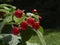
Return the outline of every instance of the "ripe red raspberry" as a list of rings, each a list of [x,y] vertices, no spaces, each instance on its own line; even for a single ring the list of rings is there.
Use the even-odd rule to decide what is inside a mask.
[[[39,22],[35,22],[35,23],[32,27],[36,30],[40,27]]]
[[[39,20],[43,19],[41,18],[43,17],[39,16]]]
[[[20,30],[19,31],[18,27],[15,26],[11,31],[11,33],[15,35],[19,34]]]
[[[31,17],[30,17],[26,19],[27,23],[32,26],[33,24],[34,26],[35,20],[35,19]]]
[[[14,14],[17,18],[21,18],[23,14],[23,11],[18,9],[18,10],[15,11]]]
[[[23,21],[20,25],[20,26],[22,30],[26,30],[28,27],[28,23],[25,21]]]
[[[37,13],[37,10],[35,9],[32,10],[33,13]]]

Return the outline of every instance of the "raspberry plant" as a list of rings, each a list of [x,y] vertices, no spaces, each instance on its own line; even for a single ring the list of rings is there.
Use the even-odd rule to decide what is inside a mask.
[[[44,33],[44,31],[42,27],[39,22],[40,22],[40,20],[43,18],[38,15],[38,13],[36,9],[32,10],[32,13],[26,13],[24,11],[20,9],[16,9],[16,7],[8,4],[0,4],[0,41],[1,41],[1,44],[5,44],[5,45],[31,45],[29,44],[29,41],[32,38],[32,35],[34,38],[35,36],[39,38],[39,42],[40,44],[39,45],[46,45],[45,41],[44,42],[43,33]],[[32,45],[36,45],[33,42]],[[35,38],[34,40],[36,40]],[[38,42],[36,41],[36,42]],[[38,45],[38,44],[37,45]]]

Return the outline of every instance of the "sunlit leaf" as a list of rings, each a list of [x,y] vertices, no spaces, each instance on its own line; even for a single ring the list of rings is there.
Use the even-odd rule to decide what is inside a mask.
[[[33,17],[37,19],[38,19],[38,15],[34,15]]]
[[[39,38],[40,41],[42,45],[46,45],[46,43],[42,33],[38,30],[36,31],[34,30]]]
[[[5,20],[7,21],[5,22],[11,22],[12,20],[12,16],[8,16]]]
[[[9,43],[9,45],[18,45],[16,44],[20,43],[19,38],[21,41],[21,37],[15,36],[17,35],[11,35],[12,37],[12,39]]]
[[[10,7],[11,8],[16,9],[16,7],[8,4],[0,4],[0,6]]]
[[[44,30],[42,26],[39,27],[41,28],[37,29],[42,33],[44,33]]]
[[[10,12],[8,10],[0,9],[0,11],[5,13],[8,14]]]
[[[28,45],[41,45],[41,43],[38,36],[36,34],[34,37],[34,35],[25,43]]]
[[[20,18],[16,18],[14,15],[14,18],[15,22],[19,24],[24,20],[25,20],[25,17],[24,16]]]

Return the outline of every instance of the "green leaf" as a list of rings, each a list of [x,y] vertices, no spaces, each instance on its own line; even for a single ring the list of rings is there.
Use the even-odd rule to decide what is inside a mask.
[[[0,25],[0,34],[2,30],[6,23],[6,21],[4,19],[3,21]]]
[[[0,11],[5,13],[8,14],[9,12],[9,11],[4,9],[0,9]]]
[[[12,36],[11,38],[10,34],[0,34],[0,44],[3,45],[8,45],[8,42],[11,40]]]
[[[35,15],[33,16],[37,22],[38,20],[39,22],[39,17],[38,19],[39,15]]]
[[[1,32],[1,34],[7,34],[11,33],[12,27],[12,25],[10,24],[5,24]]]
[[[44,39],[43,35],[39,30],[35,31],[37,30],[34,30],[38,36],[40,41],[42,45],[46,45],[46,43]]]
[[[5,20],[7,21],[5,22],[11,22],[12,20],[12,15],[8,16]]]
[[[12,12],[16,9],[16,7],[8,4],[0,4],[0,9],[6,10]]]
[[[45,44],[46,45],[45,41],[43,37],[43,35],[38,29],[37,31],[32,29],[30,26],[28,29],[24,31],[24,30],[20,32],[21,34],[22,40],[24,43],[25,41],[27,45],[36,45],[34,44],[39,45],[44,45]],[[29,34],[29,35],[28,36],[28,34]]]
[[[44,30],[42,26],[39,27],[41,28],[37,29],[42,33],[44,33]]]
[[[2,35],[3,37],[1,40],[5,43],[9,43],[7,42],[11,41],[12,37],[10,34],[6,34]],[[5,37],[5,35],[6,35],[6,36]]]
[[[15,22],[19,24],[24,20],[25,20],[25,16],[24,16],[20,18],[16,18],[14,15],[14,18]]]
[[[9,7],[15,9],[16,9],[16,7],[8,4],[0,4],[0,6]]]
[[[33,17],[37,19],[38,19],[38,15],[34,15]]]
[[[33,36],[35,35],[31,36],[31,38],[27,41],[26,42],[27,45],[42,45],[40,41],[38,36],[37,35]]]
[[[3,43],[4,41],[4,45],[6,44],[13,45],[18,45],[16,44],[20,43],[21,38],[22,37],[11,34],[0,34],[0,39]]]
[[[26,30],[21,30],[20,34],[22,38],[23,43],[24,42],[28,41],[31,37],[32,35],[36,35],[36,34],[31,27],[27,27],[29,28]]]
[[[0,34],[2,32],[2,30],[4,30],[4,28],[7,29],[5,27],[7,22],[6,23],[7,15],[6,18],[1,22],[1,24],[0,24]],[[11,31],[11,28],[9,26],[11,26],[12,27],[11,24],[7,24],[7,25],[10,25],[6,27],[9,27],[8,30],[9,30],[9,28],[10,28]]]
[[[36,32],[36,35],[32,35],[32,36],[27,42],[26,41],[27,45],[46,45],[46,43],[44,39],[43,35],[39,30],[35,31],[37,30],[33,30]]]
[[[33,43],[27,42],[27,45],[42,45],[39,43]]]
[[[21,37],[19,37],[15,35],[11,34],[12,38],[12,39],[9,43],[9,45],[18,45],[16,44],[20,43],[19,38],[21,41]]]

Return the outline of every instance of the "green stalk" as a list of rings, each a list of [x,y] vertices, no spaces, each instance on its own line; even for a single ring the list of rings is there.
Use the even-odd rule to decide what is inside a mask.
[[[34,30],[37,34],[42,44],[42,45],[46,45],[46,43],[41,32],[38,30],[36,30],[38,31]]]
[[[3,28],[6,23],[6,21],[4,19],[0,27],[0,35],[1,33],[1,32]]]
[[[12,21],[14,21],[14,15],[12,15]]]
[[[6,17],[3,21],[0,27],[0,35],[3,28],[6,23],[7,15]]]

